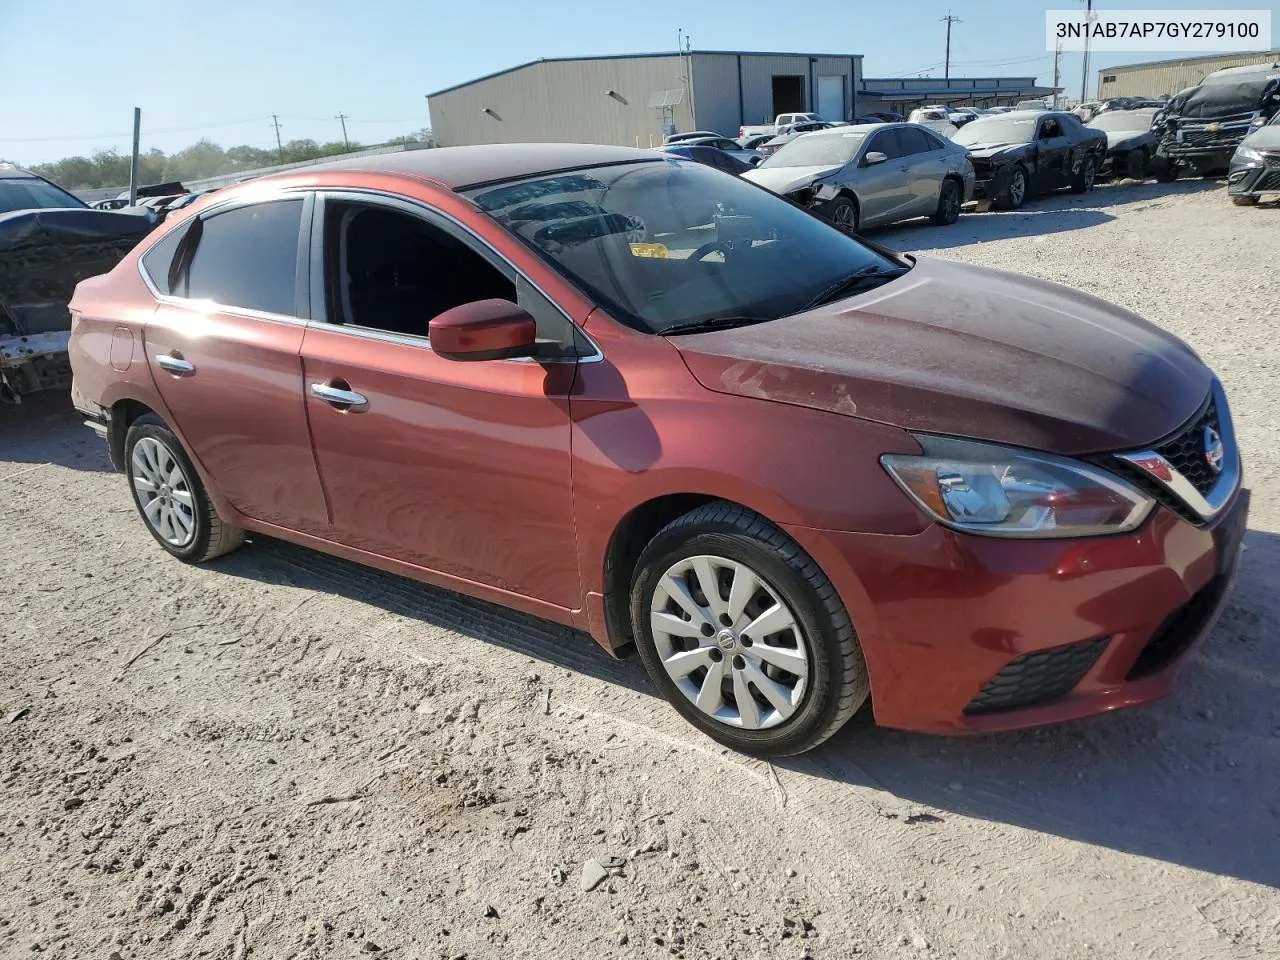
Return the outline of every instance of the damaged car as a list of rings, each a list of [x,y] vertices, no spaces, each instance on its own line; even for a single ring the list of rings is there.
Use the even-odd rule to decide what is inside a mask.
[[[1113,110],[1100,113],[1087,124],[1088,128],[1102,131],[1107,136],[1107,152],[1099,172],[1099,176],[1116,178],[1125,177],[1140,179],[1146,175],[1159,140],[1150,126],[1157,111],[1153,108],[1128,110]]]
[[[1240,206],[1249,206],[1257,203],[1263,194],[1273,193],[1280,194],[1280,110],[1271,117],[1267,125],[1256,130],[1241,141],[1232,158],[1228,176],[1228,193],[1233,203]]]
[[[975,174],[964,149],[919,125],[904,123],[837,127],[804,135],[788,144],[743,177],[821,215],[833,223],[854,230],[928,215],[938,224],[952,224],[959,218],[961,206],[972,194]]]
[[[1047,193],[1069,185],[1075,194],[1091,190],[1107,153],[1107,136],[1103,131],[1085,127],[1076,116],[1063,112],[1022,110],[981,118],[963,127],[955,136],[954,141],[967,149],[976,177],[974,198],[1001,209],[1017,209],[1032,193]]]
[[[1198,85],[1178,93],[1154,119],[1153,126],[1159,138],[1157,154],[1157,177],[1163,182],[1171,182],[1181,175],[1208,175],[1226,170],[1240,142],[1253,130],[1264,125],[1280,108],[1280,62],[1228,68],[1211,73]]]
[[[145,212],[127,213],[91,209],[71,194],[43,178],[10,164],[0,164],[0,402],[19,402],[22,396],[39,390],[68,387],[71,377],[66,351],[70,324],[67,306],[77,282],[109,271],[155,226],[156,216]]]

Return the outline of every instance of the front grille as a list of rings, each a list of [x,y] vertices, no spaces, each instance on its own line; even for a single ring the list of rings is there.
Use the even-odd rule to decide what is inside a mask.
[[[1191,130],[1183,129],[1182,138],[1176,145],[1186,147],[1229,147],[1239,143],[1245,136],[1248,130],[1225,131]]]
[[[965,709],[965,714],[980,714],[1015,709],[1054,700],[1070,692],[1096,662],[1110,639],[1103,637],[1045,650],[1020,655],[1009,662],[1001,671],[991,678]]]
[[[1272,191],[1280,191],[1280,169],[1266,170],[1258,179],[1250,189],[1255,192]]]
[[[1205,457],[1204,432],[1206,426],[1220,432],[1216,404],[1211,393],[1204,405],[1190,421],[1171,436],[1150,448],[1162,456],[1203,495],[1207,495],[1217,483],[1219,476],[1209,465]],[[1140,468],[1118,457],[1107,456],[1095,460],[1099,465],[1120,475],[1164,506],[1170,509],[1192,524],[1201,525],[1205,520],[1162,483]]]
[[[1199,635],[1219,604],[1229,581],[1229,577],[1220,575],[1195,594],[1192,599],[1166,617],[1145,646],[1127,675],[1126,680],[1139,679],[1159,672],[1179,657]]]

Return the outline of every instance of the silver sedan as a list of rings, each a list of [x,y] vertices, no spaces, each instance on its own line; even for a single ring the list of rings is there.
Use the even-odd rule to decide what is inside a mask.
[[[962,204],[972,197],[975,177],[966,149],[915,123],[890,123],[835,127],[802,135],[742,177],[815,211],[833,222],[855,230],[927,215],[941,225],[957,221]]]

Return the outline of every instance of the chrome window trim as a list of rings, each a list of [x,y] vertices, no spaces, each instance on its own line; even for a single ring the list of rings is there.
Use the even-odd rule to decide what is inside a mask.
[[[408,206],[426,214],[428,221],[433,217],[438,217],[457,229],[486,250],[512,273],[525,281],[561,314],[567,323],[590,344],[593,351],[589,354],[565,358],[544,358],[528,357],[510,358],[499,362],[552,364],[573,363],[593,363],[602,361],[605,357],[598,344],[540,285],[515,265],[492,244],[453,215],[410,197],[366,188],[335,187],[331,188],[314,188],[320,199],[331,197],[340,199],[345,196],[362,201],[372,199],[392,208]],[[326,319],[315,323],[316,326],[364,337],[431,349],[428,337],[389,333],[371,328],[334,323]]]
[[[1230,410],[1224,390],[1219,380],[1215,378],[1211,386],[1211,392],[1218,416],[1218,432],[1224,447],[1222,469],[1216,482],[1207,495],[1202,495],[1168,460],[1152,449],[1116,454],[1117,458],[1130,463],[1167,488],[1205,521],[1215,518],[1230,501],[1241,484],[1242,476],[1242,465]],[[1142,466],[1142,461],[1159,463],[1169,472],[1171,479],[1167,482]]]
[[[161,293],[143,266],[143,258],[155,244],[151,243],[136,259],[138,271],[149,291],[158,304],[186,308],[196,312],[217,313],[272,322],[306,326],[308,322],[305,318],[225,304],[206,299],[187,298]],[[184,220],[182,229],[189,228],[191,220],[204,218],[215,210],[282,200],[302,199],[304,203],[304,219],[307,212],[305,205],[309,195],[316,192],[314,187],[299,187],[266,191],[259,195],[229,197],[210,205],[194,217]],[[307,234],[308,225],[300,223],[299,233],[301,238]]]

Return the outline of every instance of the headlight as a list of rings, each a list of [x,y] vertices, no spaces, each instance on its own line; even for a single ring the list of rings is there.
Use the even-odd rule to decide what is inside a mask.
[[[1265,162],[1264,158],[1259,151],[1249,147],[1242,145],[1237,147],[1235,158],[1261,164]]]
[[[923,456],[883,455],[880,462],[904,491],[932,518],[954,529],[994,536],[1033,538],[1080,537],[1125,532],[1140,526],[1155,502],[1140,491],[1103,470],[1072,460],[994,444],[919,435]]]

